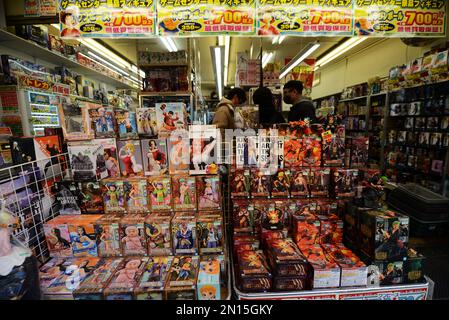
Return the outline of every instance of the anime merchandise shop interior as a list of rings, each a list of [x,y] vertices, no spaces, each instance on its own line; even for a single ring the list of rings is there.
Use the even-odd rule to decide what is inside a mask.
[[[0,300],[254,300],[258,299],[397,300],[449,299],[449,43],[446,1],[190,0],[185,1],[165,0],[115,1],[109,0],[4,0],[0,4]]]

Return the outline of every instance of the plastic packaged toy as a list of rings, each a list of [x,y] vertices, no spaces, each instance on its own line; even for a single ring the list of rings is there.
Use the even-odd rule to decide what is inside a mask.
[[[138,139],[138,135],[136,119],[136,113],[132,111],[127,110],[115,109],[115,115],[117,123],[119,134],[120,139]]]
[[[193,254],[197,254],[198,250],[196,221],[196,217],[189,213],[178,212],[172,219],[172,229],[173,249],[175,255]]]
[[[308,198],[310,194],[309,184],[310,169],[306,168],[302,168],[304,169],[292,169],[291,190],[290,190],[292,199],[293,198]]]
[[[398,261],[373,261],[373,265],[377,267],[379,271],[379,279],[380,285],[395,285],[404,283],[405,269],[405,260],[400,260]]]
[[[368,161],[369,141],[369,137],[360,136],[351,140],[351,167],[366,167]]]
[[[107,178],[108,174],[104,157],[104,147],[101,145],[93,145],[89,143],[79,142],[72,142],[68,144],[68,151],[74,181],[80,181],[99,180]]]
[[[306,209],[306,212],[304,212],[300,215],[294,215],[292,221],[293,227],[292,225],[294,239],[298,246],[314,244],[318,242],[320,229],[320,222],[315,215],[311,214],[309,209]],[[305,206],[304,208],[310,208]]]
[[[151,256],[160,256],[171,255],[173,254],[171,240],[171,221],[172,217],[170,212],[159,212],[148,215],[145,221],[145,230],[147,238],[148,248],[148,254]]]
[[[169,176],[161,176],[159,177],[153,177],[148,180],[148,192],[150,200],[151,208],[152,211],[166,211],[172,209],[171,181]]]
[[[62,215],[48,221],[44,225],[44,232],[50,256],[51,257],[72,257],[71,242],[70,235],[68,225],[73,217],[69,216],[62,216]]]
[[[116,138],[115,123],[115,117],[113,108],[108,107],[104,107],[100,105],[94,105],[89,108],[89,114],[91,122],[92,128],[96,138]]]
[[[137,214],[127,214],[121,219],[120,224],[120,240],[122,247],[122,254],[125,256],[147,256],[147,244],[146,242],[144,225],[145,217],[141,215]]]
[[[129,257],[124,259],[123,259],[120,265],[117,269],[112,278],[110,282],[104,291],[104,295],[106,300],[133,300],[133,295],[134,289],[138,283],[141,276],[145,269],[148,258],[136,257]]]
[[[198,203],[198,210],[211,209],[220,209],[221,207],[220,177],[218,176],[197,176],[197,187],[198,193],[197,191]]]
[[[156,117],[156,113],[155,108],[136,108],[136,116],[138,132],[139,135],[149,137],[157,136],[158,132],[157,130]]]
[[[198,300],[220,300],[221,296],[220,283],[220,262],[217,260],[210,260],[206,261],[201,261],[199,267],[198,277],[197,282],[197,296]]]
[[[289,277],[306,278],[310,277],[310,265],[306,259],[292,240],[287,238],[288,239],[274,239],[268,242],[267,257],[272,270],[277,277]]]
[[[91,144],[103,145],[104,149],[104,157],[107,170],[110,178],[116,178],[120,176],[120,171],[117,152],[116,139],[114,138],[109,138],[105,139],[97,139],[91,140]]]
[[[286,198],[290,197],[289,190],[290,192],[291,182],[291,171],[287,169],[288,170],[279,169],[276,173],[272,175],[270,180],[271,186],[271,197],[274,198]]]
[[[270,177],[269,173],[264,170],[255,169],[251,169],[251,197],[254,198],[269,198],[270,196]]]
[[[80,182],[81,187],[80,196],[80,208],[82,214],[95,214],[104,213],[104,204],[103,200],[102,187],[99,182]]]
[[[231,194],[232,198],[249,198],[250,184],[251,179],[250,174],[250,170],[248,169],[236,169],[232,171],[230,183],[231,187]]]
[[[148,212],[148,207],[149,209],[147,198],[147,181],[144,179],[135,178],[131,178],[123,182],[124,183],[123,187],[125,192],[126,205],[127,213],[144,213]]]
[[[122,180],[112,179],[107,179],[102,181],[102,185],[104,205],[104,209],[105,213],[123,213],[126,211],[125,206],[125,196],[124,183]]]
[[[320,227],[319,244],[341,244],[343,240],[343,221],[339,220],[337,216],[332,216],[316,215],[320,221]]]
[[[203,216],[198,216],[197,225],[198,238],[199,254],[213,254],[222,253],[224,249],[223,244],[224,239],[223,232],[223,220],[220,214],[215,215]]]
[[[143,165],[141,148],[139,140],[127,140],[125,141],[117,141],[117,145],[121,175],[124,177],[143,176]]]
[[[197,275],[199,263],[199,256],[175,256],[172,262],[168,277],[167,283],[167,287],[178,287],[195,286],[197,281]]]
[[[168,172],[168,154],[167,141],[164,139],[146,139],[141,141],[143,162],[144,168],[144,172],[146,176],[157,176],[169,173]]]
[[[238,274],[238,282],[242,291],[253,292],[265,292],[270,290],[272,286],[272,275],[268,269],[268,265],[262,251],[241,251],[237,254]]]
[[[106,214],[99,219],[95,222],[95,226],[97,230],[99,243],[98,244],[98,257],[118,257],[122,255],[120,243],[120,227],[119,223],[122,218],[119,214]]]
[[[261,223],[262,227],[268,230],[282,230],[284,227],[285,222],[284,211],[280,206],[276,206],[276,202],[274,203],[270,203],[266,208],[266,210],[263,210],[261,216]],[[281,203],[283,202],[277,202],[279,203],[277,204]]]
[[[186,175],[177,175],[172,177],[173,197],[173,206],[175,211],[192,210],[197,210],[196,184],[196,178]]]
[[[234,233],[249,233],[253,232],[254,228],[253,221],[253,217],[254,205],[246,200],[237,200],[233,202],[233,227]]]
[[[101,215],[81,215],[71,219],[68,223],[68,227],[70,235],[71,245],[74,258],[75,257],[98,257],[98,248],[97,239],[98,231],[95,227],[95,224],[98,219],[101,218]]]
[[[169,270],[173,261],[173,257],[169,256],[162,256],[158,257],[150,257],[146,263],[144,271],[137,285],[134,290],[134,295],[136,300],[163,300],[164,296],[164,288],[166,283]]]
[[[338,198],[354,197],[356,194],[356,187],[358,179],[358,170],[354,169],[338,169],[333,172],[334,177],[335,195]]]
[[[328,197],[329,195],[330,173],[330,169],[311,168],[308,181],[309,183],[310,197]]]

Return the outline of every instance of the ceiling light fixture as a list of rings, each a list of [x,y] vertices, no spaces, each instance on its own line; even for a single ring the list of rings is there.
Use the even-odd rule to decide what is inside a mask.
[[[219,46],[224,46],[225,49],[224,54],[224,86],[227,86],[228,76],[229,55],[230,53],[230,36],[219,36],[218,38]]]
[[[308,43],[287,65],[282,68],[280,74],[279,79],[281,79],[287,75],[292,69],[298,65],[319,48],[320,44],[317,42],[311,42],[313,43]]]
[[[351,38],[346,41],[326,55],[322,58],[317,61],[316,64],[315,70],[327,64],[343,54],[364,41],[369,38],[365,37],[362,37],[364,38]]]
[[[273,52],[266,52],[263,54],[262,61],[262,68],[266,68],[265,67],[271,59],[273,56]]]
[[[285,35],[283,36],[277,36],[273,37],[272,41],[272,45],[279,44],[280,44],[285,40],[286,36]]]
[[[87,51],[88,55],[89,55],[98,60],[108,65],[109,66],[122,74],[127,75],[130,73],[116,66],[102,58],[98,56],[92,52],[91,51]]]
[[[162,42],[166,48],[169,52],[174,52],[178,51],[178,50],[174,41],[169,37],[162,37],[160,38]]]
[[[224,46],[212,46],[210,48],[213,62],[215,67],[214,72],[215,70],[214,76],[215,74],[216,85],[218,93],[219,98],[221,99],[223,95],[223,73],[224,51]]]

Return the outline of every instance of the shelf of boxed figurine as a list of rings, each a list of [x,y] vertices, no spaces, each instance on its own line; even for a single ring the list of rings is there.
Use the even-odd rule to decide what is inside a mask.
[[[332,168],[333,175],[330,168],[299,168],[287,179],[289,170],[281,170],[266,179],[262,184],[266,188],[265,192],[251,192],[261,187],[258,179],[264,176],[251,173],[257,179],[251,179],[247,169],[233,170],[231,181],[231,194],[233,201],[233,226],[234,234],[233,243],[234,273],[239,290],[243,292],[294,291],[316,289],[321,288],[366,285],[367,268],[355,255],[342,246],[343,230],[343,222],[340,218],[344,213],[344,204],[356,195],[356,186],[359,169]],[[309,172],[320,172],[317,180],[307,179]],[[288,181],[297,181],[288,187],[278,188]],[[344,263],[342,256],[351,260]],[[328,172],[324,179],[321,172]],[[342,279],[340,275],[341,265],[343,270]],[[334,260],[340,261],[339,266]]]
[[[148,192],[150,196],[146,197],[147,179],[143,177],[123,179],[105,179],[100,182],[102,188],[97,190],[95,196],[94,182],[78,182],[87,185],[87,190],[80,192],[88,201],[76,198],[61,199],[61,213],[71,213],[82,210],[81,214],[62,214],[44,224],[44,230],[50,254],[52,259],[41,268],[40,274],[42,291],[47,298],[103,299],[113,300],[118,299],[226,299],[230,294],[223,221],[223,215],[219,202],[204,201],[203,196],[198,194],[199,199],[197,204],[195,183],[182,193],[185,200],[190,199],[189,204],[181,205],[179,183],[184,179],[200,180],[205,177],[173,176],[171,181],[176,181],[178,188],[170,188],[170,177],[155,177],[151,180],[165,179],[169,184],[163,183],[164,193]],[[209,196],[208,185],[203,183],[204,195]],[[72,283],[78,274],[81,280],[81,284]],[[68,191],[74,182],[65,181]],[[208,176],[208,180],[214,178],[219,180],[219,176]],[[174,202],[165,199],[173,195]],[[172,194],[165,191],[174,190]],[[79,202],[80,210],[76,209]]]

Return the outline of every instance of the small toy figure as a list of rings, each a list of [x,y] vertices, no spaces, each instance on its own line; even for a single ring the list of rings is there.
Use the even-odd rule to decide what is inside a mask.
[[[94,241],[91,236],[87,234],[85,228],[82,226],[78,226],[76,230],[77,230],[77,235],[73,237],[72,238],[72,247],[79,250],[84,249],[90,249],[95,247],[96,245]]]
[[[175,114],[173,111],[166,112],[165,110],[166,108],[166,104],[162,104],[160,107],[160,109],[162,112],[164,120],[163,121],[163,126],[166,130],[171,131],[175,130],[176,128],[176,124],[177,123],[174,123],[180,119],[177,111]]]
[[[106,252],[110,252],[113,250],[112,247],[113,236],[110,232],[110,227],[108,226],[103,226],[103,230],[101,236],[100,235],[100,240],[104,245],[104,251]]]
[[[216,289],[214,286],[210,285],[205,285],[201,287],[200,292],[203,301],[204,300],[216,300]]]
[[[127,287],[134,287],[135,281],[135,277],[139,269],[141,262],[139,259],[134,259],[128,261],[123,269],[117,271],[115,279],[114,278],[113,283],[118,284],[120,284],[120,286]]]
[[[176,249],[192,249],[194,245],[193,236],[192,230],[188,229],[187,223],[186,222],[182,222],[180,226],[180,229],[177,231],[175,236],[177,240]]]
[[[117,207],[119,206],[119,202],[121,191],[115,184],[110,184],[108,187],[108,184],[104,184],[107,190],[108,199],[109,198],[107,206],[113,207]]]
[[[127,226],[125,230],[125,232],[126,236],[122,238],[121,242],[125,244],[126,250],[144,250],[141,241],[138,228],[135,226]]]
[[[180,184],[179,190],[180,194],[180,203],[183,204],[188,205],[192,203],[190,192],[190,189],[185,179],[181,179],[179,180]]]
[[[159,205],[163,205],[165,202],[165,198],[167,195],[167,190],[162,182],[157,182],[156,185],[152,184],[154,188],[154,189],[152,193],[155,199],[156,204]]]
[[[110,150],[106,150],[105,148],[104,153],[105,164],[107,169],[110,177],[118,177],[119,175],[119,164],[116,158],[113,157]]]
[[[282,229],[283,225],[282,220],[282,211],[276,208],[270,208],[266,214],[265,213],[264,221],[263,223],[265,228],[269,230]]]
[[[187,280],[190,276],[192,264],[191,265],[192,260],[190,257],[186,257],[183,262],[182,266],[180,267],[178,266],[177,268],[178,272],[178,276],[176,279],[176,281],[183,280]]]
[[[308,183],[304,176],[303,172],[301,171],[297,171],[295,175],[293,183],[291,187],[292,195],[298,195],[303,194],[308,197],[309,192]]]
[[[142,165],[138,163],[137,162],[135,155],[136,149],[135,151],[135,147],[131,142],[127,142],[124,146],[120,148],[119,152],[119,156],[120,158],[123,162],[124,166],[124,171],[122,168],[122,172],[124,176],[133,176],[141,172],[142,172]]]
[[[250,213],[247,208],[239,208],[238,212],[236,217],[237,223],[236,227],[241,228],[248,228],[249,226],[249,221]]]

